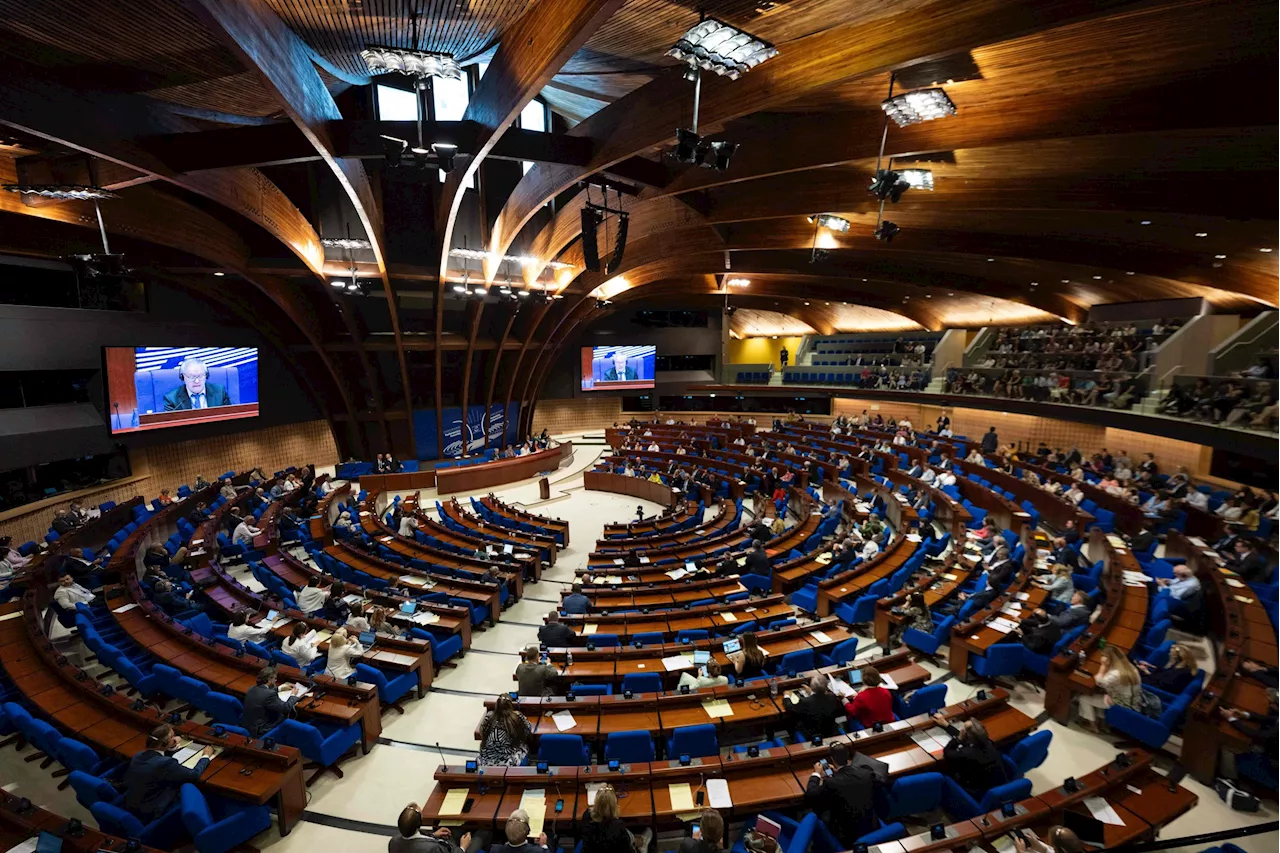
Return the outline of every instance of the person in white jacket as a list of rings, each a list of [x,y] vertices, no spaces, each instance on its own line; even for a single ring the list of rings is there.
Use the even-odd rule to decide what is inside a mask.
[[[305,638],[311,629],[305,622],[296,622],[292,625],[290,637],[282,643],[282,652],[294,658],[300,668],[304,668],[314,661],[318,655],[318,651],[314,642]]]
[[[355,660],[363,654],[364,650],[358,641],[349,639],[345,628],[339,628],[329,640],[328,661],[325,674],[340,680],[345,680],[356,672],[355,667]]]

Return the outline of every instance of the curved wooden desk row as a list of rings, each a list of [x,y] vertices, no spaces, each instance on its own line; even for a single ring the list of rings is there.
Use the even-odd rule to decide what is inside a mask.
[[[897,611],[906,606],[913,595],[918,593],[924,596],[925,603],[931,612],[938,606],[958,594],[961,588],[976,572],[976,560],[968,563],[961,562],[949,567],[926,572],[924,576],[910,582],[895,595],[877,600],[874,627],[874,637],[877,642],[887,644],[895,627],[902,625],[906,617]]]
[[[334,579],[340,589],[346,594],[360,595],[362,601],[385,608],[390,612],[389,618],[405,631],[416,625],[399,610],[404,603],[413,602],[418,612],[429,611],[436,615],[440,621],[432,623],[432,628],[461,636],[464,650],[471,647],[471,620],[466,610],[459,606],[428,602],[415,598],[365,589],[357,585]],[[271,572],[294,588],[305,586],[312,577],[322,577],[323,573],[285,552],[264,559],[263,565]]]
[[[680,532],[676,527],[688,522],[695,515],[698,505],[697,501],[687,501],[682,505],[678,505],[657,516],[652,516],[641,522],[612,523],[604,525],[602,537],[597,540],[597,550],[602,550],[605,544],[617,542],[626,545],[632,542],[654,540],[660,541],[662,537]]]
[[[1102,657],[1100,640],[1127,653],[1138,643],[1147,621],[1150,592],[1146,584],[1131,585],[1124,580],[1124,571],[1142,572],[1142,567],[1120,538],[1110,536],[1095,527],[1090,534],[1088,551],[1091,559],[1102,559],[1105,565],[1101,582],[1106,588],[1106,602],[1095,615],[1094,621],[1076,641],[1051,661],[1046,683],[1045,706],[1059,722],[1066,723],[1069,718],[1072,698],[1075,694],[1097,692],[1094,676],[1098,670]]]
[[[128,844],[126,839],[108,835],[94,828],[83,826],[75,834],[71,830],[67,818],[29,803],[24,807],[21,798],[0,789],[0,846],[7,850],[15,848],[25,841],[42,833],[49,833],[62,839],[61,850],[67,853],[108,853],[125,850]],[[139,846],[135,853],[161,853],[156,848]]]
[[[497,543],[482,536],[453,530],[422,511],[416,493],[402,501],[402,511],[412,515],[418,522],[418,530],[425,536],[431,536],[447,544],[471,554],[478,550],[487,551],[490,546],[496,547]],[[504,554],[499,548],[493,560],[472,558],[475,562],[482,566],[482,572],[491,568],[500,567],[499,571],[510,572],[519,582],[512,591],[522,595],[523,582],[526,578],[533,581],[540,580],[542,564],[541,552],[543,548],[539,546],[528,549],[513,550],[511,554]],[[383,530],[405,544],[422,548],[433,549],[414,538],[401,536],[385,523],[385,506],[383,512],[376,516],[376,522]],[[376,494],[367,502],[370,507],[376,505]]]
[[[695,581],[678,581],[631,589],[616,589],[608,585],[596,586],[584,585],[583,592],[591,601],[593,613],[606,613],[620,609],[673,608],[705,598],[723,598],[735,593],[747,591],[736,574],[720,578],[716,577]],[[570,593],[562,591],[562,597]]]
[[[795,611],[782,595],[771,595],[764,598],[739,601],[728,603],[722,601],[685,610],[652,612],[648,614],[641,613],[566,615],[560,619],[586,641],[596,634],[614,634],[621,640],[642,633],[660,633],[673,636],[680,631],[701,629],[716,632],[727,630],[749,621],[755,621],[761,624],[793,616]]]
[[[589,490],[606,491],[631,496],[667,507],[674,505],[676,501],[675,490],[664,484],[651,482],[644,478],[593,470],[584,472],[584,489]]]
[[[597,539],[593,554],[655,548],[684,544],[699,535],[716,535],[725,531],[736,515],[736,504],[727,498],[717,502],[717,512],[708,519],[704,514],[702,524],[693,524],[697,516],[698,503],[686,502],[682,512],[650,520],[640,524],[617,525],[627,535],[608,537]]]
[[[550,656],[560,669],[563,676],[569,680],[588,683],[620,683],[628,673],[657,673],[666,686],[674,686],[683,670],[668,671],[662,660],[673,656],[689,655],[698,650],[707,651],[724,668],[731,666],[722,649],[725,638],[717,637],[688,644],[667,643],[659,646],[599,648],[594,651],[576,648],[572,650],[573,664],[567,665],[568,650],[550,649]],[[809,650],[824,651],[856,635],[833,618],[809,624],[789,626],[778,630],[755,632],[759,645],[767,654],[771,664],[789,652]],[[864,665],[875,665],[875,659],[867,659]]]
[[[135,569],[144,546],[153,540],[153,533],[156,529],[173,526],[177,519],[185,517],[194,511],[197,504],[201,502],[207,503],[217,496],[217,486],[211,486],[207,489],[201,490],[154,513],[138,525],[113,553],[107,565],[108,571],[118,572]]]
[[[424,640],[379,636],[374,647],[361,656],[360,662],[397,672],[417,672],[419,681],[418,692],[420,698],[430,688],[434,674],[431,645]],[[251,625],[260,626],[269,608],[267,602],[224,572],[216,563],[209,568],[193,574],[193,579],[200,583],[206,596],[227,615],[240,610],[254,611],[248,620]],[[334,632],[340,626],[324,619],[310,617],[298,610],[288,610],[278,607],[285,619],[304,623],[318,632]],[[291,626],[278,619],[271,631],[276,640],[283,641],[290,635]],[[319,645],[320,654],[327,654],[328,644],[327,640]],[[374,599],[361,598],[361,604],[372,604]],[[350,594],[360,597],[358,592]]]
[[[1166,556],[1184,558],[1200,580],[1212,632],[1222,640],[1215,671],[1190,707],[1184,727],[1181,760],[1195,778],[1209,784],[1218,776],[1218,763],[1223,747],[1238,752],[1248,751],[1254,744],[1218,714],[1219,709],[1232,708],[1265,717],[1269,704],[1268,692],[1262,684],[1248,675],[1240,665],[1245,659],[1270,668],[1278,666],[1276,627],[1254,591],[1234,572],[1220,565],[1218,555],[1202,540],[1171,531],[1166,541]]]
[[[822,617],[830,615],[838,604],[853,601],[865,594],[871,585],[894,574],[910,559],[921,545],[921,540],[898,535],[888,547],[871,559],[851,569],[843,571],[832,577],[821,580],[818,585],[817,616]]]
[[[387,562],[342,543],[337,543],[326,548],[324,553],[351,568],[388,582],[394,588],[422,592],[437,592],[466,600],[473,606],[483,606],[489,610],[491,623],[496,624],[501,611],[499,593],[496,585],[435,574]]]
[[[563,442],[556,446],[524,456],[516,456],[511,459],[498,459],[488,462],[435,469],[435,489],[441,494],[452,494],[456,492],[478,492],[482,489],[533,478],[546,471],[554,471],[573,455],[573,442]],[[387,474],[387,481],[381,487],[393,492],[399,492],[426,487],[420,484],[410,485],[396,485],[392,479],[398,476],[413,476],[404,474]],[[370,488],[365,482],[365,478],[361,478],[361,487]]]
[[[454,569],[460,569],[481,575],[494,568],[509,584],[512,595],[518,600],[523,595],[523,583],[526,572],[538,577],[538,561],[533,557],[520,561],[513,557],[491,562],[438,549],[400,535],[385,524],[375,511],[376,495],[371,493],[358,510],[358,521],[363,532],[388,549],[408,559],[416,559]],[[430,534],[472,553],[475,549],[475,543],[431,523]]]
[[[487,522],[463,508],[455,497],[446,502],[441,502],[441,506],[449,519],[483,537],[502,540],[513,544],[522,550],[535,550],[540,549],[547,554],[546,562],[554,566],[559,547],[553,535],[528,533]]]
[[[512,521],[528,523],[541,528],[553,531],[563,536],[563,547],[567,547],[570,543],[570,525],[568,521],[555,519],[521,510],[503,502],[490,493],[479,500],[483,506],[499,515]]]
[[[1005,639],[1007,634],[990,625],[994,619],[1001,618],[1018,624],[1036,609],[1042,606],[1047,594],[1046,590],[1033,584],[1029,576],[1024,573],[1022,577],[1012,582],[1005,592],[994,599],[988,607],[973,614],[963,623],[953,626],[950,641],[948,660],[949,669],[960,681],[967,681],[970,655],[984,656],[991,647]]]
[[[212,512],[207,520],[197,526],[187,543],[188,551],[186,566],[202,567],[219,558],[222,549],[216,537],[225,529],[231,508],[246,510],[255,491],[241,491],[234,500],[229,500]],[[278,527],[278,515],[283,507],[282,500],[271,501],[257,524],[271,525],[273,530]],[[259,527],[263,532],[254,538],[254,549],[264,549],[269,545],[273,550],[277,547],[278,529],[270,535],[267,526]],[[301,490],[296,490],[287,496],[296,504],[302,497]],[[273,480],[263,485],[268,489],[274,484]],[[157,541],[162,541],[164,537],[152,537]]]
[[[738,819],[766,809],[800,805],[806,780],[815,763],[828,755],[832,744],[837,742],[889,764],[891,778],[943,769],[942,749],[934,740],[921,737],[924,747],[911,736],[937,727],[931,718],[925,715],[888,725],[882,733],[867,731],[830,738],[820,745],[809,743],[760,750],[760,755],[734,754],[693,759],[687,767],[674,760],[625,765],[612,772],[606,765],[558,766],[539,774],[536,767],[483,768],[484,772],[468,773],[464,767],[442,766],[436,772],[437,785],[423,807],[423,817],[480,828],[501,824],[522,801],[525,789],[545,789],[549,821],[556,798],[566,800],[562,819],[568,822],[585,811],[589,786],[607,782],[618,792],[622,818],[629,823],[652,824],[664,829],[696,817],[700,809],[672,803],[673,786],[689,786],[691,796],[704,791],[708,779],[725,779],[734,806],[721,810]],[[970,708],[961,703],[946,709],[952,717],[982,717],[994,741],[1009,740],[1033,730],[1036,721],[1006,704],[1006,696]],[[448,793],[462,787],[473,804],[470,811],[462,815],[445,806]]]
[[[538,698],[526,697],[519,699],[517,705],[526,716],[535,735],[566,733],[581,735],[587,740],[605,740],[610,733],[644,730],[656,737],[682,727],[708,723],[743,737],[745,730],[764,735],[789,725],[791,713],[786,703],[794,701],[793,692],[806,688],[809,679],[815,671],[841,678],[859,666],[836,665],[777,679],[779,696],[771,699],[768,685],[755,682],[743,685],[701,689],[685,694],[670,692],[638,694],[629,699],[624,695]],[[929,672],[913,661],[908,653],[900,652],[876,662],[904,692],[919,688],[929,680]],[[553,715],[562,711],[572,713],[574,725],[563,729]],[[486,700],[486,708],[492,708],[495,700]]]
[[[830,479],[834,474],[834,468],[828,463],[794,454],[768,449],[768,460],[761,453],[751,457],[745,451],[745,447],[721,440],[720,447],[714,447],[704,434],[681,442],[677,435],[664,431],[647,437],[642,434],[633,434],[634,444],[628,452],[640,452],[655,443],[669,447],[664,453],[677,459],[698,459],[698,456],[676,454],[675,450],[681,443],[693,445],[700,451],[700,455],[716,465],[726,465],[744,473],[754,465],[763,463],[768,467],[781,467],[793,471],[801,488],[809,483],[809,469],[818,470],[824,479]],[[747,443],[751,447],[766,450],[760,437],[756,436]],[[621,449],[620,443],[613,446],[616,451]],[[811,469],[804,468],[807,462]],[[743,476],[739,478],[745,481],[747,477]]]
[[[257,674],[271,663],[249,654],[242,655],[180,625],[146,598],[132,577],[125,586],[114,584],[104,587],[104,594],[115,621],[134,644],[160,662],[209,685],[211,689],[228,693],[241,700],[256,681]],[[321,674],[312,679],[296,668],[280,666],[278,679],[282,685],[316,682],[317,690],[297,704],[298,717],[336,726],[361,725],[364,753],[373,746],[381,732],[381,712],[376,687],[368,684],[350,685]]]
[[[1041,515],[1041,519],[1055,530],[1061,531],[1065,529],[1067,522],[1074,522],[1076,531],[1084,531],[1096,518],[1069,500],[1037,487],[1017,477],[996,468],[986,468],[981,475],[1000,488],[1012,492],[1019,503],[1029,501]],[[993,463],[999,464],[1002,460],[997,456],[989,454],[986,458]]]
[[[126,761],[143,748],[149,732],[167,719],[159,708],[131,700],[94,679],[62,658],[38,629],[39,615],[30,592],[24,601],[14,601],[0,607],[0,666],[29,704],[65,734],[90,744],[101,755]],[[178,721],[173,727],[180,736],[200,743],[221,746],[224,751],[212,760],[201,778],[201,786],[212,793],[256,805],[270,804],[277,812],[280,831],[287,834],[307,805],[300,752],[290,747],[279,747],[272,751],[263,750],[259,742],[233,734],[218,737],[212,728],[195,723]]]
[[[119,531],[133,520],[133,510],[146,502],[142,496],[135,496],[120,503],[53,542],[46,551],[33,553],[28,571],[34,570],[38,566],[51,564],[56,557],[63,556],[87,547],[95,549],[108,541]]]
[[[1023,462],[1019,462],[1018,467],[1031,471],[1039,475],[1043,481],[1053,481],[1066,485],[1078,484],[1085,497],[1095,502],[1099,507],[1115,513],[1115,530],[1128,535],[1134,535],[1147,524],[1147,520],[1140,507],[1129,503],[1122,498],[1111,494],[1087,481],[1076,481],[1069,476],[1041,465]]]

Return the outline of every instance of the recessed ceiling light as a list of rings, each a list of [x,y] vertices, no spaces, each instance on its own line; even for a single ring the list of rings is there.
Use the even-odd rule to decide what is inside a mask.
[[[1215,258],[1219,260],[1222,260],[1227,258],[1227,254],[1217,254],[1216,253]]]
[[[1103,279],[1101,275],[1094,275],[1093,278],[1095,280],[1099,280]]]
[[[811,304],[807,301],[806,300],[803,304],[806,306],[808,306]]]
[[[932,298],[932,294],[926,294],[926,298]]]
[[[1069,279],[1061,279],[1061,283],[1066,284],[1070,283]]]
[[[1208,236],[1208,232],[1196,232],[1195,235],[1198,238],[1204,238]]]
[[[987,262],[994,262],[995,259],[991,257],[986,258]]]
[[[225,273],[220,271],[216,271],[218,272],[214,272],[214,276],[218,277],[222,277],[225,276]]]
[[[1126,275],[1131,276],[1137,274],[1133,271],[1126,271]]]
[[[1148,226],[1152,224],[1152,220],[1143,220],[1139,223],[1144,226]]]
[[[947,296],[948,295],[950,297],[954,297],[956,293],[952,292],[948,292]]]
[[[1260,248],[1259,251],[1263,253],[1269,253],[1273,252],[1271,248],[1267,248],[1263,247],[1265,248]]]

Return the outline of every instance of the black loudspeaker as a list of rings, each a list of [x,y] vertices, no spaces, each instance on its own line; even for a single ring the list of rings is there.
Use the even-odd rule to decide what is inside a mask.
[[[619,225],[614,249],[607,266],[606,272],[610,275],[614,274],[620,267],[623,257],[627,237],[629,217],[626,213],[619,216]]]
[[[597,243],[597,228],[601,220],[598,212],[589,208],[584,208],[581,213],[582,246],[585,266],[588,271],[597,272],[601,269]]]

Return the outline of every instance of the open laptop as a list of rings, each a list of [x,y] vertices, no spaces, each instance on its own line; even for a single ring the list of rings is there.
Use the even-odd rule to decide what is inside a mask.
[[[372,631],[365,631],[359,633],[359,641],[362,647],[367,649],[373,646],[376,641],[376,633]]]
[[[734,638],[725,641],[722,648],[725,654],[731,654],[740,651],[741,647],[741,643],[738,639]]]
[[[1066,809],[1063,813],[1063,825],[1074,832],[1082,843],[1092,847],[1101,848],[1105,846],[1105,823],[1089,815]]]
[[[406,601],[401,604],[400,607],[401,612],[410,615],[414,614],[416,610],[416,602],[410,601]]]

